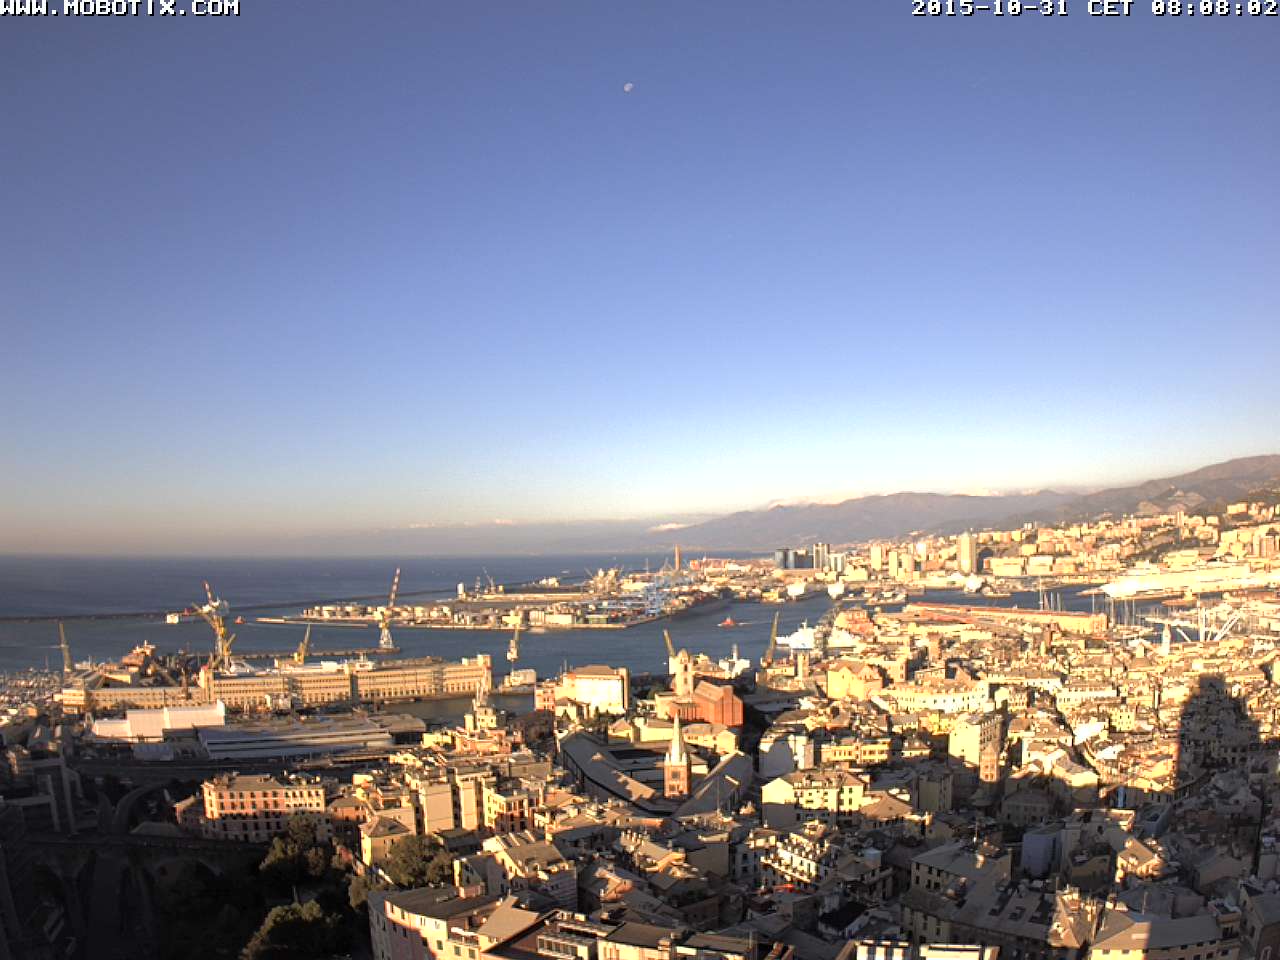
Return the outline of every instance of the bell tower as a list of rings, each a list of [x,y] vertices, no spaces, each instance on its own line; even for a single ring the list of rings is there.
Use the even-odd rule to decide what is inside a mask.
[[[672,662],[673,690],[678,697],[687,697],[692,696],[696,681],[695,667],[693,659],[686,649],[681,649]]]
[[[683,737],[679,715],[677,714],[674,723],[672,740],[663,764],[664,784],[664,796],[671,798],[685,797],[689,795],[691,782],[691,759],[683,741]]]

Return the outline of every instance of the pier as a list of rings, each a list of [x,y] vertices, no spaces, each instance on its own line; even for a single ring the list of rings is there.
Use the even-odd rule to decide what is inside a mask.
[[[402,649],[397,646],[388,648],[378,646],[309,651],[308,659],[367,657],[383,657],[399,655]],[[281,660],[292,659],[297,652],[297,648],[283,648],[285,649],[258,651],[237,651],[235,657],[248,661],[277,659]]]

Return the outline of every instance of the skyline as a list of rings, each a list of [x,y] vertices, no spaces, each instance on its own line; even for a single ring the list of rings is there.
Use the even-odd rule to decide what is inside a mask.
[[[176,21],[13,18],[0,41],[8,166],[28,173],[0,184],[8,228],[0,233],[6,351],[1,363],[0,552],[200,552],[194,544],[436,524],[688,517],[851,493],[1114,486],[1275,449],[1279,191],[1270,170],[1280,146],[1274,43],[1248,18],[1189,22],[1152,18],[911,18],[906,7],[816,4],[805,10],[663,3],[642,8],[372,5],[356,8],[285,3],[227,18]]]

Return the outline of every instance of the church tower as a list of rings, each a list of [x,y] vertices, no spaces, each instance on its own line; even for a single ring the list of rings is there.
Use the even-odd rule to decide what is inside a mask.
[[[672,740],[663,764],[664,784],[664,796],[670,798],[687,797],[690,791],[692,762],[688,752],[684,745],[680,719],[677,714],[674,723]]]
[[[491,672],[481,676],[474,695],[472,711],[464,716],[464,726],[468,731],[485,730],[493,730],[498,728],[500,719],[496,708],[492,705],[490,697],[492,678]]]
[[[795,675],[797,679],[804,681],[808,679],[810,672],[810,655],[808,651],[796,651],[794,660],[795,666]]]
[[[686,649],[681,649],[672,662],[672,689],[678,697],[688,697],[692,696],[696,682],[695,664],[692,657]]]

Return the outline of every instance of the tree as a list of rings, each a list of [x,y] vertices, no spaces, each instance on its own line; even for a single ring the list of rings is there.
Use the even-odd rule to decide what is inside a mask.
[[[434,854],[428,863],[427,870],[427,884],[434,886],[443,886],[451,884],[454,878],[454,859],[443,846],[437,848]]]
[[[266,878],[281,887],[288,887],[300,879],[301,872],[299,860],[301,852],[282,836],[278,836],[273,839],[266,855],[258,868]]]
[[[273,908],[253,935],[241,954],[242,960],[287,960],[328,956],[343,949],[346,944],[346,934],[339,917],[327,914],[315,901],[302,904],[295,903]]]
[[[307,848],[317,846],[320,842],[316,822],[312,816],[305,814],[296,814],[288,820],[284,834],[289,842],[299,848]]]
[[[330,853],[327,844],[320,840],[316,823],[312,817],[300,815],[292,817],[281,834],[273,838],[269,849],[259,868],[262,874],[279,889],[284,889],[305,879],[317,880],[323,878],[329,869]]]
[[[324,849],[318,846],[313,846],[305,851],[303,858],[307,875],[313,879],[319,879],[323,877],[329,868],[329,858]]]
[[[213,960],[234,956],[244,945],[262,919],[264,891],[253,876],[218,875],[197,864],[185,864],[166,883],[155,885],[155,913],[159,923],[160,941],[158,955],[163,960]]]
[[[352,911],[361,911],[367,908],[367,899],[372,886],[367,876],[363,875],[353,875],[350,879],[348,885],[348,900]]]
[[[371,891],[392,889],[384,882],[371,880],[368,875],[352,875],[349,880],[347,889],[348,903],[352,911],[358,916],[362,917],[367,915],[368,896]]]
[[[399,887],[418,887],[430,885],[443,885],[452,881],[453,873],[452,859],[448,853],[438,842],[423,836],[404,837],[392,844],[382,868],[387,875]]]

